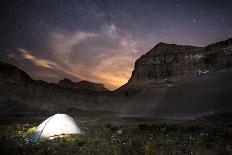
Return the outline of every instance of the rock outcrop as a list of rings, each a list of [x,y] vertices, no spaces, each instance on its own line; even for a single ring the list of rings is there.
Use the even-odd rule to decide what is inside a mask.
[[[139,58],[135,63],[134,70],[130,79],[127,84],[124,85],[121,89],[129,88],[133,88],[138,86],[142,86],[148,83],[156,83],[168,79],[172,81],[176,81],[177,80],[185,77],[189,77],[203,73],[207,72],[220,70],[232,67],[232,39],[224,41],[204,47],[185,46],[173,44],[160,43],[158,44],[148,52],[144,55]]]
[[[147,53],[139,58],[135,63],[134,71],[128,83],[117,90],[119,92],[126,92],[130,94],[128,102],[123,106],[122,115],[125,116],[160,117],[171,118],[187,118],[196,117],[213,113],[228,112],[232,111],[232,97],[229,93],[232,92],[232,39],[227,40],[204,47],[185,46],[172,44],[159,43]]]

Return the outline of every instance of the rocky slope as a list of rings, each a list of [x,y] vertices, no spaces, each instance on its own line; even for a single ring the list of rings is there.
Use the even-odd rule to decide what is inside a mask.
[[[212,72],[190,78],[172,83],[152,84],[147,85],[142,88],[138,93],[134,94],[123,108],[121,116],[130,116],[151,117],[174,118],[192,118],[200,116],[205,115],[216,113],[231,112],[232,110],[232,103],[231,105],[232,98],[231,94],[232,90],[232,68],[227,70]]]
[[[125,116],[138,116],[151,117],[184,118],[182,117],[188,118],[215,113],[228,111],[232,111],[232,103],[231,105],[232,98],[231,94],[232,90],[232,39],[231,39],[204,47],[185,46],[172,44],[159,43],[147,53],[139,58],[135,63],[135,67],[131,77],[127,84],[118,89],[119,92],[130,92],[131,96],[127,104],[123,106],[122,115]]]

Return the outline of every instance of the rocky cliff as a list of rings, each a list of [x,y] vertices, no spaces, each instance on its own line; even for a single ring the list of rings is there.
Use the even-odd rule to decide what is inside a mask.
[[[210,72],[230,68],[232,64],[232,39],[227,40],[204,47],[185,46],[173,44],[160,43],[158,44],[144,55],[139,58],[135,63],[134,70],[130,79],[127,84],[120,89],[123,89],[133,87],[142,86],[148,83],[159,83],[160,81],[167,80],[175,81],[182,78],[186,77],[190,77],[196,75],[207,72]]]
[[[185,46],[172,44],[159,43],[147,53],[139,58],[135,63],[134,70],[130,79],[127,84],[118,89],[119,92],[128,92],[129,96],[128,102],[122,107],[122,116],[139,116],[148,117],[185,118],[196,117],[202,115],[207,115],[213,113],[232,111],[232,98],[231,94],[232,90],[232,39],[227,40],[204,47]]]

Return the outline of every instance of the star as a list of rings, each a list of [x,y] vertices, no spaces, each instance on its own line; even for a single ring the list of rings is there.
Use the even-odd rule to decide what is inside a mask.
[[[179,4],[175,4],[176,7],[179,7],[181,5]]]
[[[219,19],[222,21],[220,22],[224,22],[224,18]]]

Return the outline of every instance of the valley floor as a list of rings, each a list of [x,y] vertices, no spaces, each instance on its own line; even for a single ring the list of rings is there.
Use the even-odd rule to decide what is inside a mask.
[[[189,121],[182,121],[166,120],[143,118],[101,118],[97,119],[81,118],[76,119],[76,120],[85,134],[79,136],[77,140],[60,139],[41,142],[37,144],[31,144],[26,142],[20,134],[21,133],[29,128],[37,125],[44,120],[44,118],[40,118],[25,118],[14,120],[15,119],[1,120],[0,131],[0,150],[1,154],[232,154],[232,124],[230,121],[226,122],[219,121],[217,122],[213,122],[205,120]]]

